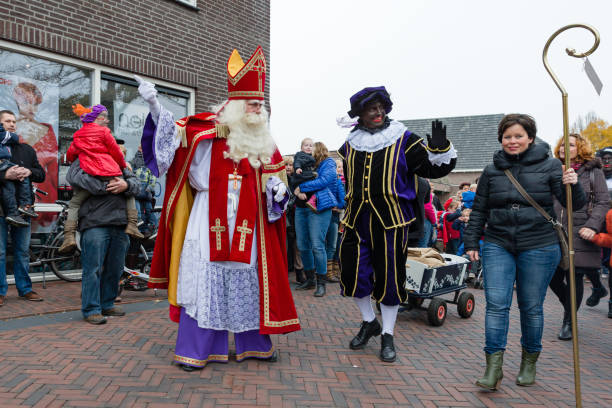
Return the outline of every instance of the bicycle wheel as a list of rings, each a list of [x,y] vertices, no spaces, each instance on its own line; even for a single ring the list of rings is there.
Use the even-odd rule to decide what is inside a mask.
[[[61,279],[71,282],[76,282],[81,280],[82,268],[80,252],[77,248],[73,253],[65,254],[59,254],[57,251],[63,241],[64,232],[60,232],[53,240],[51,244],[51,248],[48,252],[48,259],[54,259],[49,262],[50,267],[54,274]]]

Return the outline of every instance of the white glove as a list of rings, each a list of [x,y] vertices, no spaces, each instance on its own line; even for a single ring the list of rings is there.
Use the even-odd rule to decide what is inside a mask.
[[[157,98],[157,90],[155,89],[155,85],[150,82],[143,80],[140,76],[134,75],[135,80],[139,83],[138,90],[142,98],[148,103],[152,118],[156,125],[161,110],[161,106]]]
[[[280,202],[284,199],[286,192],[287,194],[287,189],[284,183],[279,183],[276,187],[276,193],[274,197],[274,199],[276,202]]]

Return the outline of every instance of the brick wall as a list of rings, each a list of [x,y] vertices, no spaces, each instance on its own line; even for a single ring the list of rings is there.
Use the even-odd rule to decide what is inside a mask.
[[[197,0],[198,11],[170,0],[11,0],[0,2],[0,38],[53,52],[187,86],[196,88],[196,112],[208,110],[210,105],[226,99],[226,62],[232,49],[237,48],[245,61],[259,44],[264,48],[268,65],[268,79],[270,75],[270,0]]]

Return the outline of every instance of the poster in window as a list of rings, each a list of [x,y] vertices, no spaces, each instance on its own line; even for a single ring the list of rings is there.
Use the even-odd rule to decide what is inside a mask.
[[[113,101],[114,122],[114,136],[119,139],[124,139],[127,150],[126,160],[133,162],[140,143],[142,132],[146,118],[149,113],[149,107],[140,97],[128,103],[117,100]],[[186,108],[172,99],[162,94],[158,94],[158,98],[161,104],[173,114],[175,118],[181,118],[186,116]],[[153,195],[158,204],[162,202],[165,191],[165,176],[156,180],[155,189]]]
[[[45,81],[36,80],[0,72],[0,108],[15,112],[17,120],[17,132],[22,143],[26,143],[33,147],[36,152],[38,160],[46,173],[45,181],[36,185],[49,194],[37,200],[41,202],[54,203],[57,198],[58,161],[58,143],[57,139],[59,120],[59,88],[57,84]],[[54,218],[54,214],[44,213],[37,219],[37,224],[41,227],[49,226]],[[39,227],[38,232],[42,232]]]

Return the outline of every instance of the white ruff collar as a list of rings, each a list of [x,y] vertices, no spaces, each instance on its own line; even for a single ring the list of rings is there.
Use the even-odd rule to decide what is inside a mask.
[[[374,152],[387,147],[395,143],[407,130],[405,126],[400,122],[392,120],[389,126],[381,131],[373,134],[361,129],[350,132],[347,141],[352,148],[359,151]]]

